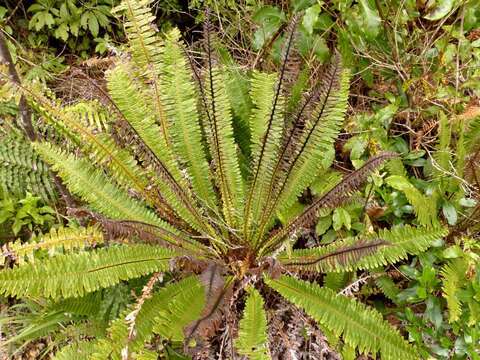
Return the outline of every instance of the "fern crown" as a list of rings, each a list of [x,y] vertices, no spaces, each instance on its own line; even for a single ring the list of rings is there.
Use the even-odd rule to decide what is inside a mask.
[[[117,11],[125,15],[129,57],[121,57],[107,75],[107,92],[97,83],[92,84],[103,106],[99,111],[112,119],[107,126],[100,128],[31,88],[21,88],[46,121],[69,139],[72,151],[67,151],[50,141],[36,142],[33,147],[61,178],[70,191],[87,205],[83,208],[71,209],[71,214],[95,226],[79,230],[76,239],[72,231],[58,231],[31,245],[17,245],[11,250],[23,258],[36,249],[63,246],[75,252],[52,256],[38,263],[28,263],[0,273],[0,289],[6,295],[51,297],[55,299],[83,296],[126,280],[157,272],[181,270],[182,280],[162,288],[145,301],[135,317],[136,336],[128,336],[128,322],[123,318],[113,323],[111,335],[95,344],[94,357],[100,358],[107,345],[116,350],[109,354],[118,358],[123,348],[139,350],[154,332],[174,341],[211,338],[234,300],[245,296],[246,304],[235,343],[238,353],[253,359],[269,359],[267,319],[262,296],[269,287],[303,310],[326,329],[363,353],[380,353],[383,359],[416,359],[415,350],[373,310],[328,288],[300,280],[294,274],[309,272],[329,273],[372,269],[422,251],[444,234],[444,229],[400,227],[355,238],[341,239],[327,246],[298,250],[289,250],[301,230],[312,225],[321,211],[343,204],[362,187],[371,172],[396,155],[392,153],[382,153],[367,160],[362,167],[338,181],[327,180],[324,191],[298,215],[284,216],[308,187],[330,167],[336,139],[342,126],[347,106],[350,72],[343,67],[340,55],[333,56],[330,65],[321,68],[312,65],[302,93],[293,97],[297,81],[296,18],[292,20],[284,35],[283,54],[278,72],[253,70],[249,77],[217,54],[218,46],[211,23],[204,25],[204,59],[194,58],[181,42],[179,30],[173,29],[161,39],[151,26],[150,0],[123,0]],[[89,234],[96,237],[95,241],[78,241]],[[104,247],[87,252],[86,248],[103,243]],[[32,272],[44,275],[31,279]]]

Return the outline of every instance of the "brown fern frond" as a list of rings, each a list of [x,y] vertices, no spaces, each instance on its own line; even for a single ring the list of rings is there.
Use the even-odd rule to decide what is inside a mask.
[[[284,227],[272,234],[265,244],[270,248],[276,246],[284,238],[300,228],[307,227],[313,224],[317,217],[318,211],[323,208],[329,208],[337,206],[349,199],[354,192],[359,190],[370,174],[385,161],[398,156],[395,152],[385,152],[377,156],[370,158],[362,167],[346,176],[341,182],[311,204],[299,215],[292,220]]]
[[[297,261],[284,264],[287,267],[294,267],[311,266],[323,262],[327,262],[330,266],[334,267],[338,265],[343,266],[347,265],[349,263],[354,263],[366,256],[373,254],[379,247],[388,245],[389,243],[380,239],[375,240],[362,240],[353,245],[340,248],[330,253],[321,256],[315,259],[311,259],[303,261]]]
[[[137,221],[125,220],[113,220],[87,209],[81,208],[69,209],[69,215],[83,219],[87,218],[95,222],[100,224],[104,232],[105,238],[110,240],[119,239],[132,239],[145,243],[161,245],[165,247],[181,249],[190,252],[195,252],[195,248],[200,253],[206,253],[209,251],[199,243],[181,234],[176,234],[168,230],[149,224]]]
[[[201,318],[188,325],[185,330],[186,340],[187,345],[191,338],[196,337],[203,339],[213,336],[220,326],[224,309],[224,305],[228,303],[228,299],[232,296],[232,287],[230,284],[226,283],[222,275],[222,268],[216,264],[210,264],[206,270],[200,275],[200,280],[204,286],[206,302]]]

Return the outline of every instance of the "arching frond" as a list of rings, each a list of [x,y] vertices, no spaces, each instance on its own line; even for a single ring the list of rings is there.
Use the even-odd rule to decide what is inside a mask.
[[[50,297],[54,299],[82,296],[89,292],[115,285],[121,281],[139,277],[154,272],[169,269],[169,261],[178,254],[172,250],[145,245],[131,245],[99,249],[92,252],[84,252],[68,255],[61,255],[34,263],[27,264],[0,272],[0,292],[7,296],[23,297],[27,296],[40,297]]]
[[[337,272],[352,271],[362,269],[372,269],[404,259],[409,255],[417,254],[427,249],[435,241],[440,239],[449,232],[446,228],[431,229],[427,228],[416,228],[408,226],[397,226],[391,230],[385,229],[361,238],[361,240],[351,238],[335,242],[329,245],[310,249],[294,250],[289,258],[288,253],[283,253],[278,257],[285,266],[305,270],[323,272]],[[358,253],[350,251],[360,244],[362,245]],[[339,258],[339,254],[344,256]]]
[[[182,175],[171,150],[159,135],[161,131],[154,118],[153,113],[139,87],[135,86],[126,65],[120,65],[108,73],[108,84],[111,96],[126,120],[126,125],[132,136],[136,138],[136,151],[140,158],[151,166],[157,175],[157,184],[166,200],[185,221],[198,230],[202,229],[203,225],[201,216],[194,206],[195,202],[190,193],[188,184]]]
[[[382,315],[375,310],[364,305],[355,300],[337,294],[332,290],[287,276],[283,276],[276,280],[266,279],[267,285],[271,287],[294,304],[304,309],[306,313],[314,318],[318,323],[334,333],[337,337],[341,336],[346,344],[356,347],[362,353],[371,353],[375,358],[378,351],[382,359],[388,360],[405,359],[418,359],[418,355],[414,347],[409,345],[396,330],[383,320]]]
[[[239,335],[235,342],[235,346],[239,354],[247,356],[251,360],[262,360],[269,359],[267,343],[267,320],[264,308],[264,301],[258,290],[251,288],[248,291],[248,297],[246,301],[243,317],[240,321],[239,328]]]
[[[139,202],[133,199],[126,193],[111,183],[101,171],[95,168],[85,159],[76,159],[73,155],[64,153],[60,149],[53,145],[48,143],[35,143],[34,148],[44,159],[47,163],[51,164],[54,169],[73,193],[79,196],[95,209],[107,216],[114,219],[119,219],[139,221],[158,226],[167,229],[172,232],[177,233],[175,229],[157,217],[154,213],[147,209]]]

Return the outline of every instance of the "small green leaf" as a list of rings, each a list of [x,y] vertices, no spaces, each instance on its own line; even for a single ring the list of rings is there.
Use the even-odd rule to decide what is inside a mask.
[[[456,2],[455,0],[436,0],[435,3],[435,7],[424,16],[425,19],[432,21],[436,21],[441,19],[447,15],[452,9]]]
[[[314,27],[318,19],[321,9],[321,8],[320,4],[314,4],[316,5],[312,6],[305,11],[305,15],[304,15],[302,23],[306,30],[310,35],[313,33]]]
[[[449,202],[445,202],[442,206],[442,212],[446,219],[449,225],[454,225],[456,224],[458,219],[457,212],[454,205],[453,204]]]
[[[351,230],[351,217],[350,215],[345,209],[341,208],[337,208],[334,212],[332,220],[333,220],[333,226],[334,230],[339,231],[344,225],[347,230]]]
[[[329,229],[332,224],[332,220],[330,215],[328,216],[319,218],[315,228],[316,234],[319,236],[323,235]]]
[[[96,17],[93,13],[90,13],[90,15],[88,18],[88,26],[93,36],[96,37],[98,36],[99,29],[99,25],[98,21]]]

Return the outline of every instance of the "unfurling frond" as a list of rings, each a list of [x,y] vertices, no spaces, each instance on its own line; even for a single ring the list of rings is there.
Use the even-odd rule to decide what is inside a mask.
[[[360,269],[373,269],[379,266],[393,263],[405,258],[409,255],[415,255],[425,250],[435,241],[441,238],[447,234],[448,230],[444,228],[431,229],[427,228],[415,228],[408,226],[397,226],[391,230],[383,229],[376,233],[364,237],[360,240],[351,238],[335,242],[329,245],[310,249],[294,250],[290,257],[287,253],[280,254],[280,261],[287,266],[298,267],[299,270],[315,271],[322,272],[337,272],[352,271]],[[360,251],[357,257],[350,255],[343,264],[338,260],[335,254],[340,253],[346,249],[355,249],[355,246],[359,244],[359,240],[368,250],[372,247],[376,247],[374,253],[364,253]],[[333,258],[328,257],[333,253]]]
[[[239,354],[247,356],[249,360],[264,360],[269,359],[268,353],[267,324],[267,319],[264,307],[264,301],[258,290],[252,288],[248,290],[248,297],[246,301],[243,318],[240,320],[239,329],[239,335],[235,342],[235,346]]]
[[[22,264],[26,257],[32,261],[34,260],[34,254],[36,250],[43,249],[48,250],[49,254],[64,250],[65,251],[75,249],[82,249],[88,246],[103,244],[103,233],[97,227],[74,228],[62,228],[52,228],[48,234],[35,236],[27,243],[23,243],[19,241],[7,245],[8,251],[8,256],[12,256],[18,259],[19,263]]]
[[[320,325],[333,332],[337,337],[341,336],[346,344],[356,347],[362,353],[370,353],[375,357],[378,351],[382,359],[388,360],[403,359],[418,359],[418,355],[413,346],[409,345],[396,330],[383,320],[382,315],[375,310],[364,305],[355,300],[337,294],[332,290],[287,276],[283,276],[276,280],[266,279],[267,285],[271,287],[294,304],[305,310],[307,314],[313,317]]]
[[[466,275],[468,268],[468,263],[462,258],[457,258],[444,265],[441,271],[443,279],[443,295],[447,302],[449,312],[448,314],[449,322],[454,322],[458,320],[462,313],[461,301],[458,295],[461,288],[466,280]]]
[[[121,281],[136,278],[153,272],[167,270],[169,266],[169,261],[178,254],[174,251],[156,246],[138,245],[131,245],[99,249],[93,252],[84,252],[68,255],[60,255],[34,263],[27,264],[0,272],[0,290],[3,295],[22,297],[28,296],[37,297],[41,296],[55,299],[82,296],[87,293],[103,288],[113,286]]]

